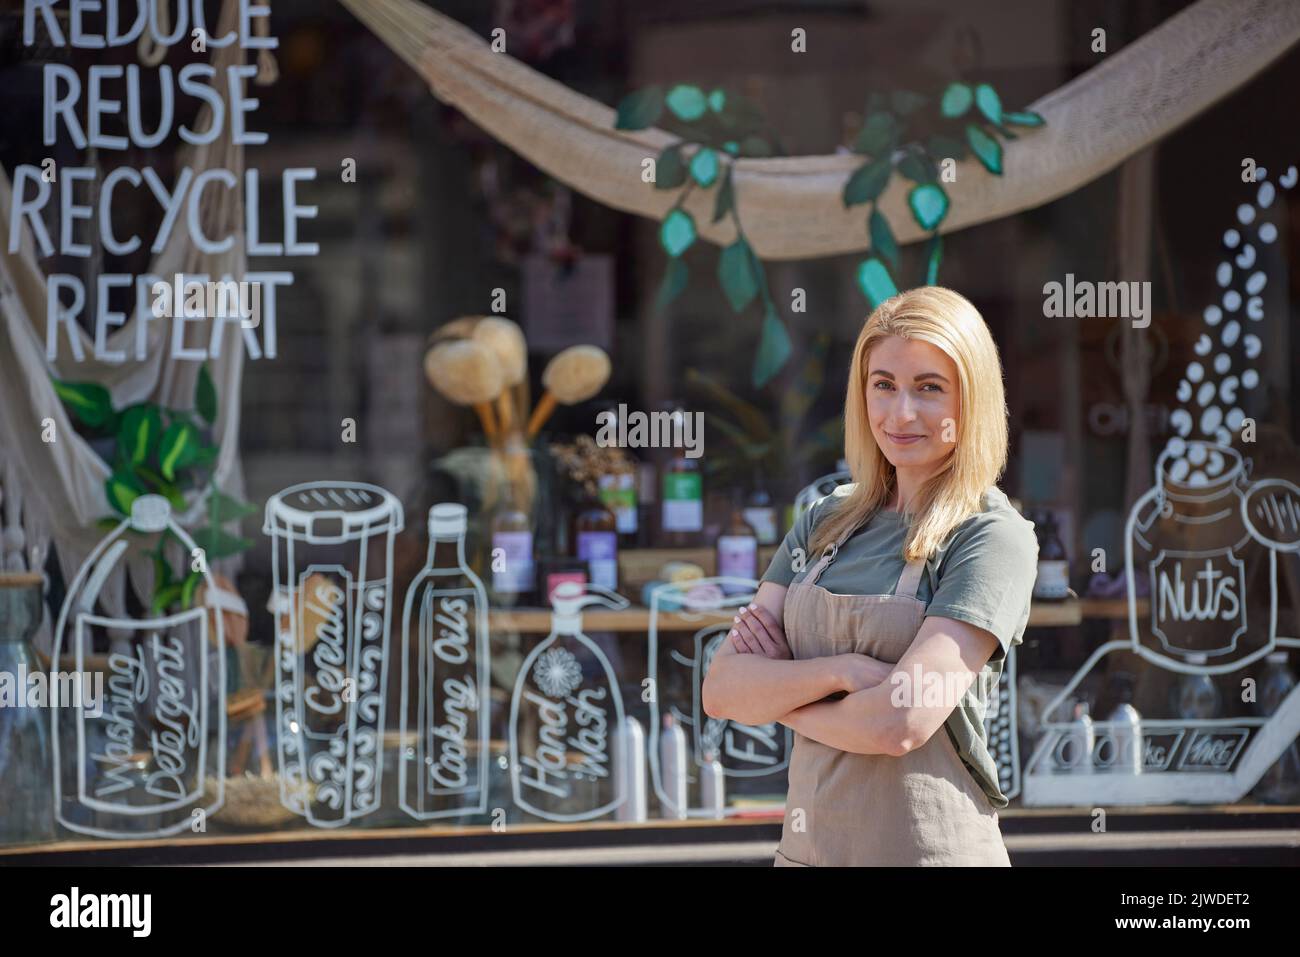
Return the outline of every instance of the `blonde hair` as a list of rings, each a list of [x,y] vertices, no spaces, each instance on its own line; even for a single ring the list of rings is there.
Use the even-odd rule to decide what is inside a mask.
[[[881,303],[868,317],[854,348],[845,406],[845,455],[855,486],[837,497],[841,502],[818,522],[810,536],[810,554],[816,556],[848,529],[860,525],[889,503],[896,492],[896,471],[874,439],[867,412],[868,357],[876,344],[891,336],[929,342],[953,359],[958,372],[959,411],[954,448],[935,474],[926,480],[908,504],[909,531],[904,545],[904,559],[928,559],[966,518],[980,511],[983,493],[996,482],[1005,468],[1008,448],[1008,418],[999,353],[986,324],[976,308],[960,294],[942,287],[926,286],[902,292]]]

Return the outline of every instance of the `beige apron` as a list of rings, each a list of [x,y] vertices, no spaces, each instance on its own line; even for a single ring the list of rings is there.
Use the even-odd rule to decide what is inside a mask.
[[[850,754],[796,733],[791,757],[784,827],[774,862],[776,866],[1010,866],[995,812],[984,792],[960,758],[946,724],[923,745],[903,756]],[[815,584],[853,530],[848,530],[830,547],[804,577],[788,586],[783,627],[795,660],[855,652],[896,664],[916,636],[926,614],[926,603],[916,597],[925,562],[908,562],[892,595],[839,595]]]

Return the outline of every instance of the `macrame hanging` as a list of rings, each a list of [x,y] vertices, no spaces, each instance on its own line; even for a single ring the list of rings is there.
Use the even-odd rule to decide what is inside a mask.
[[[1027,107],[1045,117],[1046,126],[1025,132],[1005,155],[1004,176],[984,176],[972,159],[960,165],[956,183],[945,185],[954,203],[940,230],[950,232],[1040,205],[1080,188],[1189,120],[1255,76],[1300,39],[1300,4],[1292,0],[1200,0],[1136,41],[1108,55],[1098,66]],[[546,173],[606,206],[660,220],[678,197],[634,176],[645,157],[656,156],[676,139],[658,128],[632,132],[615,130],[615,111],[537,72],[506,53],[493,53],[486,41],[461,24],[416,0],[339,0],[427,80],[435,96],[463,112],[468,118]],[[817,258],[864,250],[871,244],[859,209],[846,209],[840,197],[845,181],[862,157],[852,155],[738,159],[734,176],[737,206],[750,244],[761,258],[776,260]],[[901,244],[927,238],[906,208],[906,188],[896,177],[879,201]],[[734,241],[734,228],[726,222],[711,223],[714,197],[696,190],[684,202],[702,237],[722,246]]]

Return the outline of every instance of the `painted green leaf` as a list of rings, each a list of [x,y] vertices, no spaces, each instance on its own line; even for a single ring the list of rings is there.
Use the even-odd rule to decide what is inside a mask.
[[[660,235],[661,245],[669,255],[675,257],[680,255],[692,245],[697,237],[697,232],[692,216],[680,208],[674,208],[665,218],[661,226]]]
[[[260,512],[259,507],[238,500],[214,488],[210,498],[207,511],[210,521],[219,525]]]
[[[768,157],[774,154],[770,143],[762,137],[750,134],[744,137],[740,144],[740,155],[747,157]]]
[[[873,201],[883,192],[893,168],[888,157],[881,157],[861,167],[852,174],[846,183],[843,192],[843,200],[846,207]]]
[[[1043,117],[1035,112],[1029,111],[1022,111],[1018,112],[1003,112],[1002,119],[1006,123],[1022,126],[1034,127],[1044,125],[1045,121]]]
[[[187,609],[192,606],[195,593],[197,587],[203,580],[203,573],[196,571],[191,571],[185,578],[182,583],[179,599],[183,609]]]
[[[161,615],[169,608],[180,601],[184,582],[176,582],[162,587],[155,590],[152,606],[152,612],[156,615]]]
[[[967,139],[974,153],[981,163],[988,171],[997,175],[1001,175],[1002,169],[1002,152],[1001,145],[978,126],[968,125],[966,129]]]
[[[965,158],[968,153],[968,149],[964,141],[942,134],[934,134],[928,139],[927,146],[929,154],[937,159],[951,158],[959,160]]]
[[[930,183],[915,186],[909,194],[908,201],[914,217],[918,224],[925,230],[934,230],[946,215],[949,207],[949,200],[944,190],[938,184]]]
[[[173,422],[164,433],[158,451],[158,459],[162,476],[169,481],[175,481],[177,469],[186,467],[195,461],[201,441],[198,431],[188,422]]]
[[[671,189],[682,185],[686,181],[687,169],[681,155],[681,151],[684,144],[678,143],[663,150],[657,159],[655,165],[655,189]]]
[[[897,141],[899,130],[896,118],[889,112],[878,112],[868,116],[855,140],[854,151],[874,156],[879,156],[891,150]]]
[[[196,384],[195,401],[195,407],[201,417],[210,425],[214,423],[217,415],[218,405],[215,385],[206,364],[200,367]]]
[[[726,107],[727,101],[727,96],[725,90],[718,88],[711,91],[708,95],[708,107],[715,113],[722,113]]]
[[[752,268],[749,245],[743,238],[725,248],[719,256],[718,280],[734,312],[741,312],[752,302],[758,291],[757,279]]]
[[[937,178],[937,170],[929,157],[915,149],[911,149],[896,164],[897,168],[901,174],[914,182],[921,183],[934,182]]]
[[[665,102],[669,110],[679,119],[689,122],[699,119],[704,113],[707,107],[706,96],[698,86],[682,84],[673,87],[666,96]]]
[[[72,415],[81,423],[92,428],[98,428],[109,424],[114,417],[110,395],[106,388],[96,383],[86,382],[75,383],[52,379],[52,383],[56,393]]]
[[[921,94],[904,90],[898,90],[890,93],[890,104],[892,109],[900,115],[907,115],[918,109],[926,103],[928,98]]]
[[[969,109],[974,98],[971,88],[963,83],[952,83],[944,91],[941,101],[941,114],[947,118],[956,118],[965,114]]]
[[[698,185],[704,188],[708,188],[716,181],[719,169],[719,163],[716,151],[709,148],[700,148],[690,161],[690,172],[692,177]]]
[[[684,261],[679,258],[668,259],[668,264],[657,295],[655,306],[657,310],[662,310],[680,295],[687,285],[689,278],[689,269]]]
[[[999,125],[1002,121],[1002,107],[999,95],[993,87],[985,82],[975,87],[975,102],[980,112],[992,123]]]
[[[765,312],[759,348],[756,354],[751,378],[753,387],[757,390],[765,385],[776,375],[787,360],[791,352],[791,343],[787,330],[777,314],[770,308]]]
[[[715,199],[715,207],[712,222],[716,223],[726,216],[734,207],[734,192],[732,179],[733,175],[733,167],[728,166]]]
[[[142,403],[130,407],[123,411],[119,419],[117,434],[118,448],[123,461],[133,466],[138,466],[147,461],[156,449],[162,432],[161,414],[157,406],[147,403]]]
[[[135,499],[147,491],[138,478],[129,473],[115,472],[105,482],[105,492],[107,500],[110,506],[122,515],[127,516],[131,515],[131,506]]]
[[[664,104],[664,92],[661,86],[654,85],[633,92],[624,97],[617,107],[617,116],[615,128],[625,130],[638,130],[652,126],[660,117]]]
[[[926,260],[925,285],[937,285],[939,267],[942,259],[943,240],[941,234],[935,233],[928,242],[926,248]]]
[[[897,266],[898,252],[898,247],[890,225],[884,215],[880,213],[878,209],[873,207],[869,222],[869,230],[872,246],[872,251],[886,257],[892,265]]]
[[[873,309],[898,292],[886,266],[879,258],[872,257],[860,264],[857,273],[857,280],[861,290]]]

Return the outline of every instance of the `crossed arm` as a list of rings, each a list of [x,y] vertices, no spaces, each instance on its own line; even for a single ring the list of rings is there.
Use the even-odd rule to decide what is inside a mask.
[[[760,586],[754,604],[737,616],[736,626],[712,659],[702,690],[704,710],[712,717],[728,718],[748,724],[779,723],[828,746],[855,753],[901,755],[924,744],[940,728],[998,646],[992,633],[965,622],[941,617],[927,617],[912,644],[896,666],[858,653],[793,660],[781,626],[785,588],[767,581]],[[923,704],[924,678],[937,673],[946,692],[938,703]],[[918,688],[916,680],[918,666],[923,682]]]

